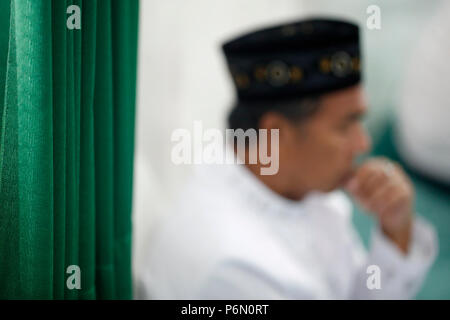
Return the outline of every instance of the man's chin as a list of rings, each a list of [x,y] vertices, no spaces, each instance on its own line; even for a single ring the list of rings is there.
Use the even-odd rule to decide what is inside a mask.
[[[320,190],[316,190],[324,193],[330,193],[337,190],[341,189],[342,187],[340,182],[338,182],[325,187],[320,188]]]
[[[355,170],[353,169],[352,169],[347,172],[347,173],[342,176],[338,184],[339,185],[338,188],[345,188],[346,184],[347,185],[354,175]]]
[[[320,187],[315,190],[324,193],[329,193],[337,190],[344,189],[350,180],[353,176],[353,170],[352,170],[350,171],[344,175],[342,175],[338,178],[334,179],[334,181],[331,181],[327,184],[322,184],[321,187]]]
[[[335,191],[340,189],[344,189],[351,178],[351,175],[347,175],[341,178],[329,187],[327,188],[326,192],[330,192]]]

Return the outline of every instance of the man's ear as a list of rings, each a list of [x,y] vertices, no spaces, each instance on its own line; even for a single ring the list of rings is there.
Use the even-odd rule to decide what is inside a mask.
[[[286,141],[286,139],[292,139],[294,132],[292,123],[284,116],[278,112],[270,111],[262,115],[259,122],[259,129],[266,129],[269,134],[271,129],[279,129],[279,137],[280,141]]]

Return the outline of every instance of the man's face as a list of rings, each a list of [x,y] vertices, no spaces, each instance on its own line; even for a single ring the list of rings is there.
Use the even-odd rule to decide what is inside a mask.
[[[366,112],[366,102],[362,87],[360,85],[328,94],[321,97],[319,110],[309,118],[299,124],[286,123],[280,131],[280,171],[292,186],[302,186],[303,191],[317,190],[327,192],[337,188],[342,185],[352,172],[353,164],[355,157],[370,150],[370,139],[362,125],[361,118]]]

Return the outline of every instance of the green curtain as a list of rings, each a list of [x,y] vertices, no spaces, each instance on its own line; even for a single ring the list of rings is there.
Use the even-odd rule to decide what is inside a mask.
[[[132,299],[131,274],[131,217],[138,23],[139,0],[0,0],[0,299]],[[70,290],[66,284],[68,277],[67,268],[72,265],[80,266],[81,273],[81,289]],[[81,30],[69,30],[66,23],[71,14],[66,13],[71,4],[81,7]]]

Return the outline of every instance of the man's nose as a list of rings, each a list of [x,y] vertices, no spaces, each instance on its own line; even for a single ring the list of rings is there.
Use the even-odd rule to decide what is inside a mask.
[[[354,153],[358,155],[361,154],[365,153],[371,150],[372,144],[372,143],[371,139],[366,130],[364,127],[360,126],[354,142]]]

